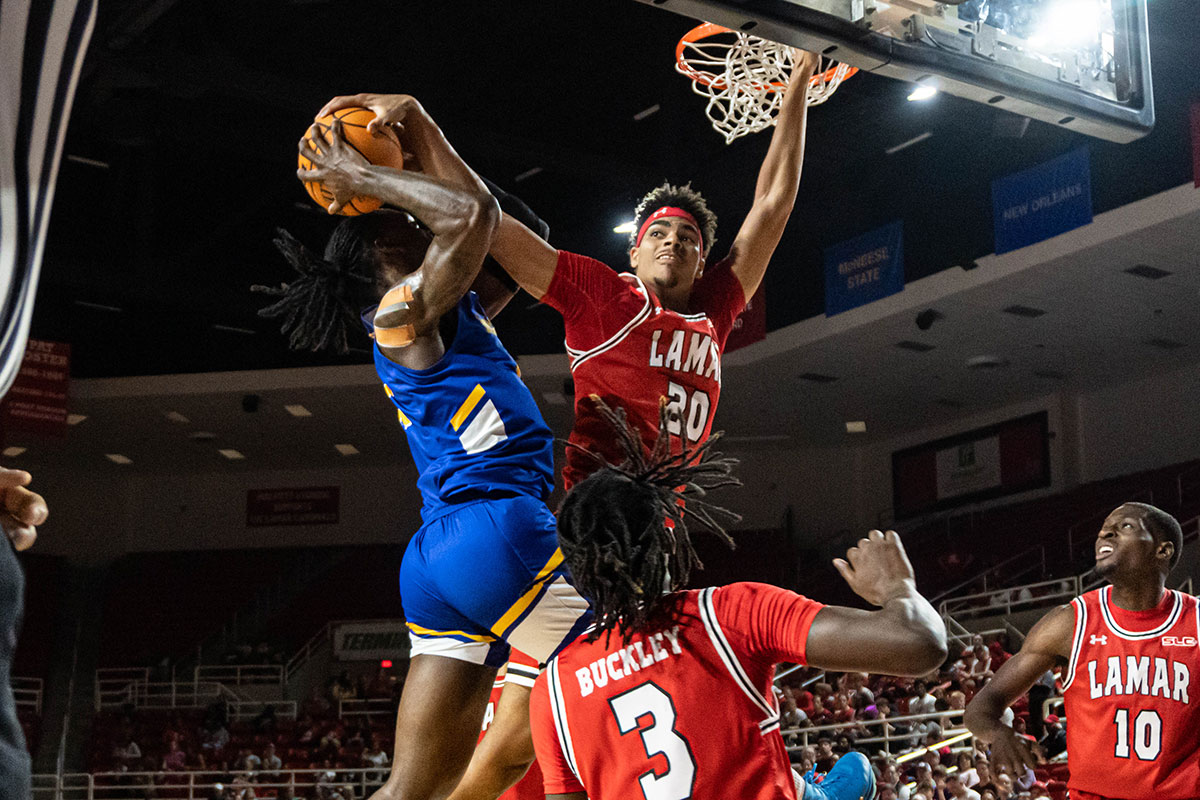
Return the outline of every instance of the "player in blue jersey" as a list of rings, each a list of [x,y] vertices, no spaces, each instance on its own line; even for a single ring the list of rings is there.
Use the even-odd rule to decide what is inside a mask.
[[[277,243],[300,277],[270,292],[281,298],[261,313],[280,318],[295,348],[345,347],[348,333],[361,317],[375,340],[375,365],[407,436],[420,476],[423,525],[410,542],[400,569],[401,600],[412,637],[412,660],[397,716],[395,755],[390,778],[374,797],[386,800],[447,796],[470,760],[496,670],[513,645],[543,662],[585,628],[591,618],[586,604],[568,581],[547,501],[553,485],[552,436],[489,320],[512,296],[516,287],[498,270],[481,270],[500,215],[497,202],[473,173],[437,162],[447,146],[436,126],[406,125],[400,136],[403,148],[442,177],[437,181],[412,168],[400,171],[370,165],[341,139],[340,123],[335,123],[335,139],[323,155],[301,142],[301,153],[316,166],[299,177],[323,181],[334,196],[331,213],[355,195],[375,196],[394,208],[342,221],[319,257],[284,232]],[[501,199],[505,212],[533,216],[518,200]]]

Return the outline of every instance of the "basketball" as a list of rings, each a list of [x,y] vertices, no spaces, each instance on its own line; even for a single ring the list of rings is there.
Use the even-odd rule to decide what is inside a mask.
[[[353,107],[338,110],[332,114],[317,119],[315,124],[321,128],[325,141],[330,141],[332,124],[335,119],[341,120],[344,137],[348,144],[373,164],[403,169],[403,154],[394,132],[389,127],[376,134],[368,133],[367,126],[376,115],[366,108]],[[338,213],[342,215],[353,216],[373,212],[382,205],[381,201],[372,197],[359,195],[347,202]],[[327,190],[321,181],[306,181],[304,185],[308,193],[316,203],[325,208],[334,200],[333,194]],[[313,169],[313,164],[301,154],[298,158],[299,167],[306,170]],[[317,152],[322,152],[318,143],[313,142],[311,134],[306,133],[305,138]]]

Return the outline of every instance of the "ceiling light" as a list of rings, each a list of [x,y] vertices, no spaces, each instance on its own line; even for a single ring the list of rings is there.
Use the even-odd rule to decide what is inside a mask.
[[[919,86],[910,93],[907,97],[907,101],[922,101],[930,99],[938,94],[938,89],[932,86]]]
[[[68,425],[77,425],[87,419],[87,415],[77,414],[68,414],[66,421]]]
[[[635,121],[640,121],[654,114],[661,110],[660,104],[654,104],[644,109],[632,116]]]
[[[246,457],[241,453],[234,449],[219,449],[218,452],[224,457],[229,460],[242,460]]]
[[[534,167],[521,173],[514,178],[514,182],[519,183],[540,173],[544,170],[542,167]]]
[[[118,313],[123,311],[122,308],[109,305],[76,299],[73,301],[75,305],[87,308],[109,312]]]
[[[628,234],[636,231],[635,222],[631,220],[623,223],[613,228],[613,233],[624,234]]]
[[[359,454],[360,451],[352,444],[335,444],[334,447],[342,456],[349,456]]]
[[[251,329],[240,327],[214,323],[211,326],[212,329],[220,331],[240,334],[245,335],[253,335],[257,333],[256,331]]]
[[[926,140],[933,136],[933,132],[926,131],[910,139],[885,149],[885,154],[890,156]]]
[[[851,434],[858,433],[866,433],[867,427],[865,421],[846,421],[845,426],[846,432]]]
[[[216,439],[216,434],[208,431],[196,431],[189,434],[189,439],[196,441],[210,441]]]
[[[27,448],[18,446],[8,446],[2,452],[2,456],[10,458],[16,457],[26,452]]]
[[[121,454],[109,453],[104,456],[113,463],[123,465],[127,465],[132,463],[131,459]]]
[[[309,417],[313,415],[308,409],[301,405],[296,404],[284,405],[285,410],[294,417]]]
[[[185,416],[177,411],[170,411],[165,413],[165,418],[172,422],[182,424],[187,424],[191,421]]]

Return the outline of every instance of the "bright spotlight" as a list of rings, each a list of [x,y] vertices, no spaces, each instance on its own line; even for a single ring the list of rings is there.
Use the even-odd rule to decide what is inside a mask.
[[[938,94],[938,90],[934,87],[930,86],[920,86],[913,91],[907,98],[908,101],[923,101],[931,98]]]
[[[623,223],[613,228],[613,233],[624,234],[632,233],[636,230],[635,226],[635,222],[631,220]]]
[[[1074,49],[1094,43],[1100,36],[1103,25],[1103,8],[1099,0],[1060,0],[1045,6],[1033,34],[1029,38],[1030,45],[1041,48],[1064,49]]]

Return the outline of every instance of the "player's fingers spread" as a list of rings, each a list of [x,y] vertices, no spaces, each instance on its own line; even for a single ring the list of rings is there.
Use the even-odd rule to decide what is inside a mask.
[[[24,486],[31,482],[32,476],[26,471],[0,467],[0,489],[5,489],[13,487]]]
[[[5,499],[5,506],[10,515],[21,524],[28,525],[40,525],[48,515],[48,509],[44,500],[41,496],[22,487],[14,487],[6,492]]]
[[[853,569],[851,566],[846,560],[839,558],[833,559],[833,564],[835,568],[847,583],[851,583],[854,573]]]
[[[5,532],[10,540],[14,549],[20,552],[28,549],[32,547],[37,537],[36,529],[32,526],[26,525],[21,525],[6,520],[4,526]]]

